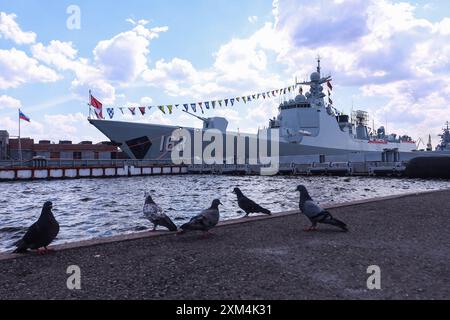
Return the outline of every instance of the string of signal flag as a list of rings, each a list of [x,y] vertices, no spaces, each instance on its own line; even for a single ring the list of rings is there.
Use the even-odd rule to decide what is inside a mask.
[[[267,91],[260,93],[224,99],[198,102],[194,103],[172,104],[152,106],[124,107],[118,107],[118,108],[123,116],[127,110],[132,116],[136,116],[139,113],[143,116],[149,111],[155,108],[159,109],[163,114],[172,114],[175,109],[183,108],[183,110],[188,112],[190,108],[192,112],[196,113],[199,111],[203,114],[205,113],[205,109],[209,110],[218,107],[224,107],[233,106],[238,103],[242,103],[246,104],[261,99],[268,99],[294,92],[298,84],[296,84],[284,88]],[[96,117],[99,119],[105,119],[103,112],[103,104],[96,98],[92,94],[89,90],[90,102],[87,104],[94,109]],[[116,108],[107,106],[106,111],[110,119],[114,118]],[[329,104],[332,105],[331,92],[333,88],[331,82],[327,81],[328,91],[328,96]],[[302,93],[302,89],[300,86],[300,93]]]

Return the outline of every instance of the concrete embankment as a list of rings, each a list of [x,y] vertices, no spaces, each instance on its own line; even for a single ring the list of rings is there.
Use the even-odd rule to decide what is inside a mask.
[[[57,252],[44,256],[33,254],[19,257],[7,254],[0,255],[0,299],[97,299],[299,299],[450,299],[450,245],[448,227],[450,219],[450,191],[443,191],[397,197],[334,207],[329,211],[349,225],[350,233],[343,233],[326,226],[316,233],[302,232],[309,223],[303,215],[289,213],[270,218],[255,218],[224,223],[214,231],[215,236],[202,241],[196,233],[179,236],[162,232],[155,234],[149,232],[55,247]],[[79,265],[81,272],[81,290],[68,290],[66,284],[69,275],[65,272],[70,265]],[[367,290],[368,266],[379,265],[381,272],[381,290]]]
[[[132,177],[139,176],[165,175],[180,174],[185,174],[188,172],[186,166],[177,166],[165,165],[140,167],[130,166],[127,165],[122,167],[109,166],[103,167],[65,167],[43,168],[33,168],[21,167],[4,169],[6,168],[0,168],[0,182],[7,181],[45,180],[62,179],[96,178]]]

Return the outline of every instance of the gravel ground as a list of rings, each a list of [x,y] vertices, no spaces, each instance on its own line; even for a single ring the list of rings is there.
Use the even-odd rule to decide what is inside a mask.
[[[218,227],[214,236],[202,241],[196,233],[179,236],[172,235],[139,239],[59,251],[46,256],[29,255],[25,257],[0,260],[0,299],[7,299],[450,299],[450,246],[448,226],[450,219],[450,190],[432,193],[336,208],[329,211],[349,225],[351,231],[345,234],[326,227],[315,233],[302,232],[309,224],[303,215],[294,215]],[[78,265],[81,269],[81,290],[68,291],[66,268],[71,265]],[[381,268],[381,290],[367,290],[367,267],[376,264]]]

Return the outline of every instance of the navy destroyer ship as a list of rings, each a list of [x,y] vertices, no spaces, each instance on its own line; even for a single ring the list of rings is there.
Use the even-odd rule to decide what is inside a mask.
[[[331,105],[325,102],[324,86],[331,80],[331,76],[321,76],[320,58],[317,62],[317,70],[310,75],[309,81],[299,82],[300,89],[298,95],[293,99],[280,103],[278,110],[278,115],[269,120],[268,127],[261,129],[255,134],[250,134],[227,131],[228,122],[226,118],[220,117],[210,117],[206,118],[195,116],[203,121],[203,128],[172,126],[158,124],[140,123],[93,119],[88,121],[110,139],[112,143],[128,154],[131,159],[148,159],[171,162],[171,152],[175,145],[171,137],[176,130],[185,129],[191,134],[193,142],[195,132],[205,132],[210,129],[215,129],[221,132],[223,137],[224,150],[227,141],[234,141],[238,138],[244,136],[247,142],[265,139],[264,143],[268,143],[270,152],[270,143],[277,142],[280,163],[293,163],[302,159],[331,156],[346,161],[349,154],[373,154],[378,156],[385,150],[394,150],[400,153],[415,153],[417,144],[408,136],[401,136],[386,133],[384,126],[376,130],[368,127],[368,114],[363,111],[356,111],[349,115],[345,115],[339,112]],[[246,144],[244,162],[248,164],[250,147]],[[192,159],[202,157],[194,154],[196,149],[192,145]],[[309,91],[303,94],[303,86],[309,87]],[[202,142],[201,150],[207,147],[208,143]],[[224,151],[224,159],[232,161]],[[236,147],[231,151],[236,152]]]

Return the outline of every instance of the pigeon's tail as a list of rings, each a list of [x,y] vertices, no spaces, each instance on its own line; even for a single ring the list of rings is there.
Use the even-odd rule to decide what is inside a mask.
[[[162,225],[167,228],[170,230],[168,231],[173,231],[173,232],[178,230],[177,226],[175,225],[171,219],[167,217],[166,220],[165,218]]]
[[[328,218],[321,222],[323,223],[332,225],[338,227],[344,231],[347,232],[349,231],[347,225],[343,222],[335,218],[330,214],[326,217]]]
[[[269,215],[271,215],[271,211],[267,209],[261,207],[261,213]]]
[[[179,228],[185,231],[188,230],[197,230],[196,226],[195,226],[190,223],[186,223],[184,224]]]
[[[28,248],[27,248],[26,244],[23,240],[19,240],[19,241],[15,243],[15,247],[16,245],[17,247],[13,252],[14,254],[21,253],[26,253]]]

